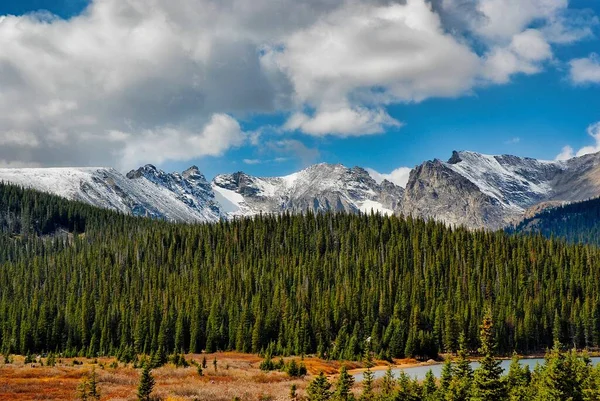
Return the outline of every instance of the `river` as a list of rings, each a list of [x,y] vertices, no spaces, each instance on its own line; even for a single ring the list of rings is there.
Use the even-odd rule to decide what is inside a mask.
[[[416,378],[419,380],[423,380],[430,369],[436,378],[440,377],[443,365],[441,364],[436,364],[434,365],[429,365],[400,368],[393,368],[392,370],[396,379],[398,377],[400,372],[403,371],[412,378]],[[537,363],[544,364],[544,358],[525,358],[520,360],[521,365],[525,366],[525,365],[529,366],[530,370],[533,370]],[[374,370],[373,372],[375,378],[380,378],[384,376],[387,370]],[[505,372],[507,372],[511,362],[511,360],[502,360],[501,365]],[[591,360],[593,365],[597,365],[600,364],[600,357],[592,357]],[[358,382],[362,381],[363,377],[362,372],[354,375],[355,380]],[[474,370],[479,366],[479,362],[471,362],[471,366]]]

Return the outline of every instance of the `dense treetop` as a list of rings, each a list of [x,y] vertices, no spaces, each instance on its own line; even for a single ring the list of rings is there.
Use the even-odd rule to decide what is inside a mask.
[[[434,357],[440,350],[456,351],[461,332],[468,350],[479,348],[479,327],[486,307],[492,309],[498,353],[539,351],[551,347],[554,339],[580,348],[600,345],[600,250],[594,247],[568,244],[539,236],[517,237],[501,233],[446,228],[443,224],[415,219],[372,215],[318,214],[267,216],[202,225],[174,224],[130,217],[10,186],[0,185],[0,342],[3,352],[20,353],[54,351],[75,354],[112,354],[126,358],[135,353],[230,350],[276,354],[316,353],[333,358],[361,359],[367,337],[371,337],[370,347],[379,357]]]
[[[515,226],[507,229],[508,233],[539,233],[547,237],[563,238],[572,243],[578,243],[600,245],[600,197],[586,201],[568,204],[553,208],[547,209],[529,218],[525,219]]]

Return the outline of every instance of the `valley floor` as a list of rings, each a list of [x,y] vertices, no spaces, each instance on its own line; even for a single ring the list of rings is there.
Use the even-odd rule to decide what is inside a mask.
[[[290,387],[294,383],[298,389],[298,394],[303,394],[311,379],[322,370],[329,375],[335,375],[341,366],[340,362],[309,358],[304,359],[309,375],[302,379],[294,379],[281,372],[262,372],[259,368],[262,358],[256,355],[236,353],[201,354],[186,355],[186,360],[200,363],[205,356],[208,364],[203,376],[199,375],[195,366],[184,368],[176,368],[172,363],[151,371],[157,383],[152,394],[164,401],[195,400],[230,401],[237,397],[241,400],[289,400]],[[42,366],[38,363],[24,365],[24,356],[14,356],[11,364],[0,364],[0,401],[51,400],[77,400],[77,386],[84,380],[94,367],[98,378],[98,387],[101,393],[101,400],[135,401],[141,369],[134,369],[131,364],[125,366],[122,362],[116,367],[109,366],[116,360],[108,358],[100,358],[96,360],[81,358],[60,359],[54,367]],[[345,363],[350,370],[362,367],[357,363]],[[218,362],[216,373],[212,363],[216,356]]]

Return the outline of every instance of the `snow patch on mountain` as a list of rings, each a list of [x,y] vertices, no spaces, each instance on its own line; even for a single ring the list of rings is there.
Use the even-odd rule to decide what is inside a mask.
[[[446,165],[473,183],[485,194],[496,199],[506,207],[524,210],[549,195],[552,191],[551,181],[555,173],[562,169],[560,163],[510,156],[496,156],[481,154],[473,152],[454,152],[453,156]]]
[[[8,182],[18,185],[54,194],[68,199],[82,201],[95,206],[114,210],[129,214],[176,221],[216,221],[223,217],[211,191],[205,193],[205,185],[210,186],[203,177],[193,175],[189,181],[178,174],[169,175],[149,165],[126,177],[112,168],[46,168],[0,169],[0,181]]]

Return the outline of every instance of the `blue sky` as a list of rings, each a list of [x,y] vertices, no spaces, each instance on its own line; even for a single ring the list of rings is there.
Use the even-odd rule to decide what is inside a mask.
[[[436,3],[430,13],[415,1],[389,8],[367,1],[353,3],[357,13],[346,3],[314,9],[305,21],[277,24],[250,18],[237,25],[248,26],[244,34],[258,38],[249,43],[232,40],[226,34],[206,39],[222,46],[210,48],[210,59],[187,58],[192,53],[205,51],[200,43],[216,31],[200,32],[185,25],[190,22],[172,10],[178,7],[201,7],[203,0],[178,0],[164,14],[178,29],[163,38],[159,6],[151,14],[110,0],[98,1],[81,17],[88,3],[80,0],[4,0],[0,6],[0,15],[16,15],[9,31],[0,20],[0,42],[10,36],[13,50],[0,57],[0,81],[20,82],[8,73],[15,70],[28,97],[3,99],[0,88],[0,104],[22,105],[4,118],[0,114],[0,130],[11,153],[0,154],[0,164],[9,166],[110,164],[124,170],[149,161],[166,170],[181,170],[195,163],[209,178],[217,173],[241,170],[258,175],[277,175],[289,173],[317,161],[369,167],[383,173],[434,158],[448,159],[453,149],[554,159],[568,144],[575,154],[586,146],[597,147],[593,125],[600,120],[600,82],[594,69],[600,49],[600,2],[593,0],[573,0],[537,16],[537,11],[549,0],[524,0],[519,4],[532,3],[529,18],[516,27],[499,17],[497,0],[472,0],[473,15],[487,13],[483,19],[462,17],[470,12],[445,9]],[[393,34],[407,12],[434,32],[419,55],[432,63],[413,68],[430,71],[424,77],[420,72],[401,75],[412,68],[410,59],[401,63],[351,44],[359,38],[373,48],[380,46],[386,54],[397,50],[402,58],[401,42],[374,43],[380,32],[350,32],[352,25],[340,28],[336,21],[370,13],[391,23],[385,34]],[[123,55],[114,45],[102,50],[103,43],[112,41],[107,30],[111,27],[144,27],[143,36],[123,45]],[[325,31],[341,54],[322,53],[314,41]],[[51,57],[58,52],[66,52],[64,65],[24,50],[33,42]],[[10,118],[37,100],[40,92],[46,99],[28,116],[32,120]],[[230,8],[213,17],[234,23],[239,21]],[[55,13],[56,18],[23,16],[42,9]],[[572,60],[582,60],[583,72],[576,79]],[[91,37],[90,55],[76,38]],[[170,51],[179,40],[186,43],[182,55]],[[457,48],[446,55],[436,40]],[[190,89],[200,78],[208,80],[198,91]],[[25,56],[32,57],[36,69],[24,67]],[[514,43],[525,34],[532,33],[519,49]],[[335,115],[342,109],[350,119],[357,118],[356,123]],[[366,65],[363,78],[360,63],[371,58],[376,61]],[[145,80],[138,79],[136,72],[152,71]],[[500,64],[487,62],[500,53]],[[40,76],[45,68],[61,70]],[[92,94],[85,82],[98,86]],[[299,124],[291,124],[292,116],[299,116]],[[349,75],[337,77],[336,68]],[[97,23],[100,15],[110,22]],[[356,71],[347,66],[357,61]],[[448,80],[438,84],[437,76]],[[552,33],[561,31],[561,39]]]

